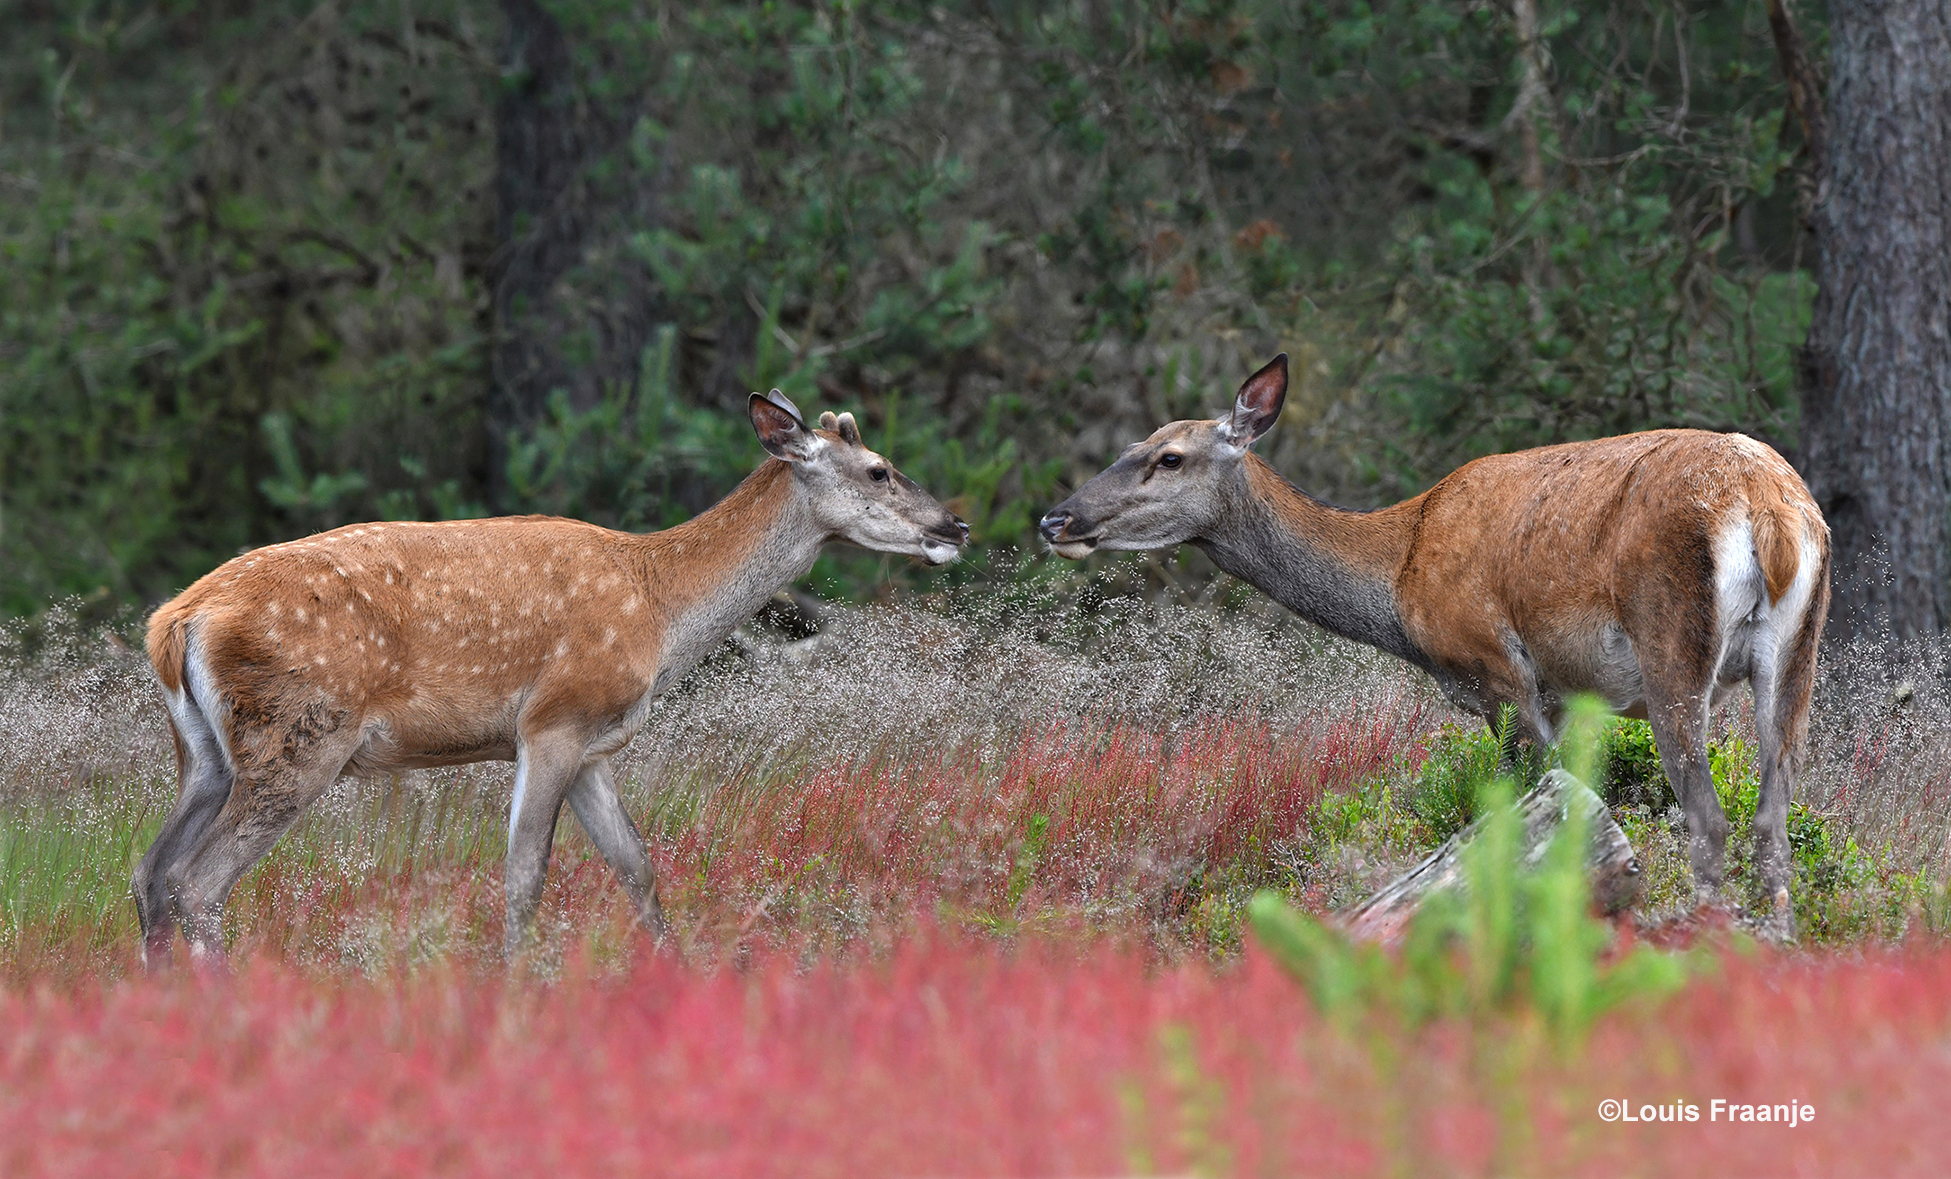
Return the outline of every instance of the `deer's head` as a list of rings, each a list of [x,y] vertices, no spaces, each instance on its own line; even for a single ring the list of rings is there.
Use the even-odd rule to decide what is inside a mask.
[[[1223,512],[1228,483],[1241,477],[1241,464],[1252,444],[1278,420],[1287,387],[1287,358],[1284,352],[1244,382],[1231,412],[1214,420],[1186,420],[1165,425],[1145,440],[1127,447],[1118,460],[1044,515],[1039,530],[1058,555],[1078,560],[1097,550],[1144,550],[1168,547],[1202,536]]]
[[[818,430],[807,427],[793,403],[776,389],[769,394],[752,393],[748,409],[761,444],[770,455],[791,464],[792,474],[816,520],[829,536],[874,551],[914,555],[935,566],[953,561],[968,538],[968,526],[880,455],[865,446],[852,414],[821,414]]]

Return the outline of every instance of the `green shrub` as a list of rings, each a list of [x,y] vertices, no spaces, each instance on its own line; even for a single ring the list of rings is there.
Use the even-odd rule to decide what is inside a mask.
[[[1276,893],[1263,891],[1252,900],[1248,914],[1259,942],[1304,984],[1322,1013],[1343,1024],[1374,1020],[1415,1025],[1440,1017],[1476,1017],[1529,1010],[1541,1015],[1564,1044],[1575,1044],[1595,1017],[1625,1001],[1669,994],[1685,978],[1681,961],[1645,948],[1608,963],[1612,938],[1607,926],[1589,916],[1589,892],[1584,870],[1584,823],[1569,821],[1555,838],[1539,871],[1521,875],[1516,854],[1519,824],[1510,778],[1499,778],[1481,801],[1488,820],[1479,840],[1469,849],[1467,897],[1435,896],[1418,912],[1399,955],[1373,945],[1352,943],[1338,931],[1292,908]]]
[[[1485,824],[1464,851],[1466,886],[1461,895],[1440,892],[1427,898],[1413,920],[1400,953],[1353,942],[1267,891],[1256,896],[1248,911],[1254,932],[1267,950],[1307,988],[1321,1012],[1344,1027],[1374,1022],[1415,1025],[1437,1018],[1532,1012],[1543,1019],[1560,1045],[1574,1047],[1595,1018],[1624,1001],[1661,998],[1679,986],[1685,973],[1681,960],[1644,948],[1608,961],[1612,937],[1606,925],[1591,917],[1585,858],[1587,828],[1577,808],[1555,834],[1538,871],[1525,873],[1519,863],[1521,823],[1515,804],[1516,780],[1500,774],[1491,778],[1476,803]],[[1589,781],[1602,707],[1587,701],[1575,703],[1564,760],[1574,775]]]
[[[1600,740],[1600,796],[1611,806],[1644,806],[1657,814],[1676,803],[1661,764],[1650,725],[1643,720],[1616,718],[1606,725]]]
[[[1895,873],[1882,865],[1887,856],[1874,855],[1838,829],[1835,818],[1797,800],[1788,806],[1787,831],[1793,865],[1792,896],[1799,938],[1823,945],[1873,936],[1899,937],[1910,927],[1913,913],[1928,910],[1937,894],[1924,873]],[[1622,722],[1608,729],[1603,745],[1607,758],[1606,797],[1614,806],[1647,871],[1645,904],[1653,909],[1689,906],[1693,894],[1684,823],[1671,816],[1674,803],[1643,722]],[[1763,904],[1754,857],[1754,823],[1760,792],[1757,746],[1741,736],[1732,737],[1709,745],[1709,762],[1717,797],[1729,822],[1727,880],[1731,894],[1750,905]],[[1632,785],[1646,770],[1650,766],[1652,785],[1636,796]]]
[[[1478,799],[1486,785],[1497,777],[1507,748],[1502,734],[1483,727],[1466,728],[1447,723],[1433,740],[1429,757],[1415,779],[1407,804],[1411,812],[1425,825],[1432,840],[1440,843],[1469,824],[1476,816]]]
[[[1536,749],[1516,737],[1514,709],[1506,707],[1496,728],[1445,724],[1434,739],[1428,756],[1404,802],[1434,843],[1443,841],[1470,823],[1478,815],[1478,798],[1501,773],[1509,771],[1519,793],[1534,787],[1552,762],[1552,751]]]

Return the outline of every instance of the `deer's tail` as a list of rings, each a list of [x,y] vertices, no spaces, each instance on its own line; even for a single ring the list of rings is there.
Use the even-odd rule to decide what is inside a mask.
[[[1788,503],[1770,503],[1765,500],[1752,508],[1751,515],[1755,553],[1765,580],[1770,604],[1778,603],[1788,591],[1800,569],[1805,528],[1804,514]],[[1827,544],[1822,547],[1824,566],[1827,562]],[[1825,587],[1826,598],[1826,575],[1820,579]]]
[[[145,644],[148,657],[159,681],[167,692],[175,694],[184,692],[189,638],[189,626],[195,612],[178,597],[161,606],[152,614],[148,625]]]

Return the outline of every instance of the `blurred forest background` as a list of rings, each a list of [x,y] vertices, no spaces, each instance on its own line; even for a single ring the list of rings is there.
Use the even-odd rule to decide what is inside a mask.
[[[741,409],[746,391],[780,386],[807,410],[853,408],[872,443],[970,519],[981,548],[950,576],[984,577],[995,551],[1032,548],[1034,516],[1120,448],[1169,418],[1215,413],[1247,372],[1284,348],[1299,378],[1265,456],[1311,493],[1358,507],[1398,500],[1480,453],[1664,424],[1747,430],[1798,458],[1798,350],[1810,328],[1812,160],[1761,0],[1334,0],[760,3],[556,0],[0,2],[0,612],[29,613],[59,594],[154,603],[241,549],[356,520],[544,511],[640,530],[682,520],[724,493],[761,458]],[[815,576],[852,593],[874,584],[878,560],[827,559]],[[1828,51],[1823,13],[1796,12],[1812,59]],[[1157,577],[1199,577],[1160,560]]]

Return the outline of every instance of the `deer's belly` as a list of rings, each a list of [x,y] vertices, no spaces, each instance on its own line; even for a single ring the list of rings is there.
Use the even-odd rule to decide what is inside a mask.
[[[515,761],[517,756],[512,745],[491,745],[439,751],[398,751],[376,745],[369,739],[349,760],[343,772],[356,777],[371,777],[413,769],[433,768],[487,761]]]
[[[466,708],[442,707],[442,700],[423,698],[423,707],[396,709],[368,717],[362,727],[362,741],[347,764],[346,773],[364,776],[493,760],[512,761],[516,756],[516,728],[513,702],[498,702],[496,706]]]
[[[1602,697],[1613,709],[1630,714],[1637,707],[1643,714],[1645,685],[1642,670],[1631,639],[1617,623],[1608,621],[1596,626],[1554,635],[1530,647],[1537,661],[1540,687],[1560,698],[1579,693],[1591,693]]]

